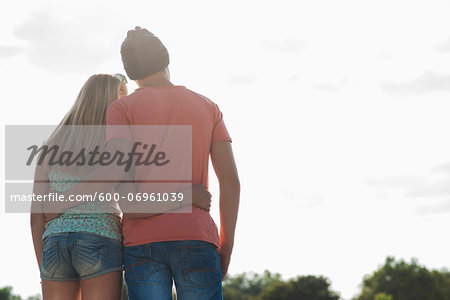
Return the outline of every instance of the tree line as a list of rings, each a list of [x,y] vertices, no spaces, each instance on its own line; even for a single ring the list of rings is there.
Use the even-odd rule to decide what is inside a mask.
[[[360,293],[351,300],[450,300],[450,273],[447,269],[439,270],[430,270],[420,265],[415,258],[408,262],[401,260],[397,260],[393,257],[387,257],[383,265],[371,274],[365,276],[362,281]],[[341,299],[338,292],[331,290],[328,278],[321,276],[300,276],[284,281],[279,274],[275,274],[265,271],[262,275],[249,273],[245,273],[232,277],[227,278],[224,283],[224,299],[229,300],[334,300]]]
[[[362,279],[361,291],[353,300],[450,300],[450,273],[447,269],[437,270],[430,270],[420,265],[415,258],[408,262],[401,260],[397,260],[393,257],[387,257],[383,265],[373,272]],[[341,300],[339,293],[331,289],[329,279],[323,276],[299,276],[284,281],[280,274],[266,271],[261,274],[249,272],[227,277],[223,285],[224,300]],[[11,287],[0,288],[0,300],[23,300],[20,296],[14,295]],[[26,298],[26,300],[40,300],[39,295]],[[122,299],[127,300],[125,292]],[[172,298],[176,299],[175,293]],[[124,293],[127,287],[124,286]]]

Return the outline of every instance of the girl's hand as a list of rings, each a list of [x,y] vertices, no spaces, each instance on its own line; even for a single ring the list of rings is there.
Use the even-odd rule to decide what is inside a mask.
[[[199,184],[197,185],[193,185],[192,188],[192,205],[194,205],[204,210],[209,212],[210,211],[211,203],[211,198],[212,196],[204,185]]]
[[[125,82],[122,82],[119,92],[119,98],[121,98],[128,95],[128,92],[127,87]]]

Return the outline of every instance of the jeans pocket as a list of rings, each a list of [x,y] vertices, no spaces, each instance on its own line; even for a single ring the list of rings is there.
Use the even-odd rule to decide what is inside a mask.
[[[194,246],[186,246],[180,248],[184,277],[185,281],[190,283],[199,288],[206,288],[211,286],[220,282],[218,267],[218,254],[216,249],[213,245],[205,244],[206,245]]]
[[[58,242],[56,239],[48,238],[45,243],[43,251],[43,258],[41,270],[41,274],[45,277],[52,278],[56,271],[59,265],[58,246]]]
[[[133,246],[125,247],[124,254],[124,259],[125,275],[126,281],[144,281],[149,279],[159,268],[159,263],[151,258],[151,245],[140,245],[138,246]]]
[[[74,262],[74,266],[80,277],[86,276],[93,273],[97,272],[102,269],[106,251],[107,247],[106,243],[100,239],[92,238],[84,238],[76,240],[76,262]]]

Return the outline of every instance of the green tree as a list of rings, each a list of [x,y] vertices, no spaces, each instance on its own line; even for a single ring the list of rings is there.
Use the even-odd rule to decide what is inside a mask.
[[[283,281],[280,274],[274,274],[266,270],[262,275],[251,273],[245,273],[232,277],[227,277],[224,283],[223,288],[224,300],[231,300],[292,300],[338,300],[339,296],[334,292],[329,290],[330,284],[327,278],[311,276],[301,276],[287,281]]]
[[[0,289],[0,300],[22,300],[22,298],[21,297],[17,295],[13,295],[12,292],[13,288],[9,286],[7,286]]]
[[[277,273],[275,275],[267,270],[261,275],[254,273],[244,273],[234,276],[227,276],[223,284],[223,292],[224,300],[248,300],[255,299],[262,291],[266,287],[275,282],[281,282],[281,275]]]
[[[376,293],[374,300],[393,300],[392,296],[390,295],[388,295],[384,293],[378,293],[377,295]]]
[[[257,298],[259,300],[338,300],[340,295],[330,290],[330,284],[327,278],[320,276],[321,277],[311,276],[300,276],[285,282],[275,282],[265,288]]]
[[[369,276],[365,276],[363,280],[361,294],[355,300],[373,300],[379,292],[391,295],[394,300],[427,300],[450,299],[450,273],[447,271],[429,271],[424,267],[419,265],[414,258],[409,264],[403,260],[396,261],[394,257],[387,257],[385,264]]]

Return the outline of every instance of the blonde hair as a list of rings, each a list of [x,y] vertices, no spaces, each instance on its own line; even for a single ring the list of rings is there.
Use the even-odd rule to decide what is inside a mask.
[[[75,156],[83,150],[92,151],[97,146],[99,146],[99,151],[102,152],[105,141],[105,135],[104,126],[94,126],[84,127],[87,125],[106,125],[106,113],[108,105],[113,101],[119,98],[119,92],[121,85],[121,81],[113,75],[105,74],[97,74],[90,77],[82,87],[73,105],[57,127],[45,143],[49,150],[55,145],[59,147],[58,156],[64,151],[70,151]],[[58,170],[70,173],[72,175],[82,175],[89,171],[92,167],[86,167],[87,163],[83,166],[57,166]],[[49,164],[50,152],[43,158],[41,165],[49,171],[53,168]]]

